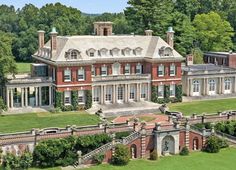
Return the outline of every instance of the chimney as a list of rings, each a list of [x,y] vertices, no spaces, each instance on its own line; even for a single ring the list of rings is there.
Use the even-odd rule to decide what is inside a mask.
[[[175,33],[173,29],[173,27],[168,27],[167,36],[167,42],[173,49],[174,45],[174,33]]]
[[[111,22],[94,22],[94,31],[95,35],[100,36],[110,36],[112,35],[113,27],[112,25],[114,24]]]
[[[57,47],[57,36],[58,32],[57,32],[55,27],[53,27],[51,33],[50,31],[51,45],[51,58],[56,51]]]
[[[145,30],[146,37],[147,36],[152,36],[153,32],[152,30]]]
[[[194,55],[190,54],[186,56],[186,66],[194,65],[193,64],[193,56]]]
[[[40,49],[44,47],[44,39],[45,31],[41,30],[39,30],[38,33],[38,48]]]

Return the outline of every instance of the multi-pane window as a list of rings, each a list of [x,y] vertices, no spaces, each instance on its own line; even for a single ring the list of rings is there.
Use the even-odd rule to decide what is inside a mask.
[[[71,91],[65,91],[64,94],[64,104],[67,105],[71,104]]]
[[[78,103],[81,104],[85,103],[84,96],[84,91],[78,91]]]
[[[107,76],[107,66],[102,66],[101,71],[101,75],[103,76]]]
[[[170,97],[174,97],[175,95],[175,85],[173,84],[174,85],[170,85]]]
[[[139,62],[136,66],[136,74],[141,74],[142,72],[142,66]]]
[[[71,81],[71,70],[67,69],[65,70],[64,71],[64,82],[68,82]]]
[[[130,97],[128,98],[132,99],[135,99],[135,85],[131,85],[130,88]]]
[[[85,80],[85,72],[84,68],[80,68],[78,71],[78,81],[82,81]]]
[[[130,74],[130,65],[128,64],[126,65],[125,66],[125,74],[128,75]]]
[[[92,66],[91,71],[92,76],[95,76],[95,68],[96,67]]]
[[[148,90],[147,89],[147,85],[143,84],[142,83],[141,90],[141,98],[145,99],[147,96],[148,91],[147,93]]]
[[[224,83],[225,87],[225,90],[231,90],[231,82],[230,78],[226,78]]]
[[[90,57],[94,57],[95,55],[95,53],[94,52],[90,52],[89,55]]]
[[[170,67],[170,76],[175,76],[176,74],[176,68],[174,64],[173,63]]]
[[[213,91],[213,93],[216,89],[216,83],[214,79],[210,79],[212,80],[209,80],[209,91]]]
[[[99,102],[100,100],[100,87],[94,87],[93,92],[93,101],[95,102]]]
[[[164,66],[163,65],[159,65],[158,68],[158,76],[160,77],[164,76]]]
[[[158,85],[158,98],[163,98],[164,96],[164,85],[160,85],[159,87]]]
[[[200,84],[198,80],[194,80],[193,83],[193,92],[199,92],[200,90]]]
[[[77,59],[77,55],[78,55],[76,51],[72,51],[71,54],[71,59]]]
[[[120,86],[118,88],[118,100],[123,100],[124,95],[123,92],[123,88],[124,87]]]
[[[113,87],[109,86],[106,88],[106,92],[105,99],[107,101],[112,101],[112,88]]]

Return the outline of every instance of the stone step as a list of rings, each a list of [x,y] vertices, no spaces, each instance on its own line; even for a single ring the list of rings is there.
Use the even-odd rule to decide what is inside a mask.
[[[141,109],[133,110],[120,110],[122,111],[116,110],[103,112],[104,116],[107,117],[122,116],[128,116],[141,114],[154,113],[161,113],[159,109],[160,108],[152,108],[148,109],[147,107],[147,109],[143,108],[144,109],[139,108]]]

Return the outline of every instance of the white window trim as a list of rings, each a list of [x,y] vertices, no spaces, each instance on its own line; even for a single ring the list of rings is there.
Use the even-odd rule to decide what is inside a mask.
[[[108,70],[107,65],[106,67],[105,65],[101,67],[101,76],[107,76],[108,74]],[[106,72],[106,74],[103,74],[103,72]],[[103,70],[104,69],[106,70]]]
[[[158,77],[164,77],[165,72],[164,74],[165,70],[165,69],[164,65],[160,64],[162,65],[158,65]],[[162,71],[162,74],[160,76],[159,71]],[[161,70],[159,69],[162,68]]]
[[[66,69],[65,71],[64,69],[64,76],[63,74],[64,78],[64,82],[71,82],[72,81],[71,78],[72,80],[71,76],[72,72],[70,69]],[[66,73],[65,75],[66,71],[69,71],[70,72],[69,77],[70,75],[70,79],[65,79]]]
[[[79,91],[78,92],[78,104],[85,104],[85,95],[83,94],[85,94],[83,90]],[[82,93],[83,102],[79,102],[79,99],[81,96]],[[80,95],[80,93],[81,93],[81,94]]]
[[[176,67],[173,63],[171,66],[170,64],[170,76],[176,76]],[[171,72],[172,66],[173,68],[174,73],[172,75]]]
[[[126,64],[128,65],[125,65],[125,72],[124,70],[125,74],[126,75],[130,75],[130,64]],[[128,73],[126,73],[126,69],[127,71],[128,70]],[[127,68],[128,68],[128,69],[127,69]]]
[[[78,81],[84,81],[85,79],[85,69],[81,67],[82,68],[78,69],[77,74],[78,78],[77,76]],[[79,77],[79,75],[82,75],[83,77],[81,80]],[[83,71],[83,75],[78,72]]]
[[[138,75],[142,74],[142,66],[139,62],[136,66],[136,75],[137,73]],[[137,70],[139,70],[139,72],[137,72]],[[138,68],[138,67],[139,67],[140,68]]]
[[[173,93],[174,91],[173,95],[170,95],[170,97],[175,97],[176,93],[176,89],[174,88],[176,88],[175,84],[171,84],[170,86],[170,90],[171,92],[171,87],[173,87]],[[170,94],[171,94],[171,93],[170,92]]]
[[[71,91],[64,91],[64,105],[71,105]],[[69,97],[69,101],[70,102],[66,103],[66,98]],[[68,93],[68,97],[67,94],[66,93]]]
[[[164,98],[164,85],[159,85],[158,88],[158,98],[162,98],[160,99]],[[162,92],[163,95],[161,96],[159,96],[159,92]],[[162,91],[160,90],[161,88],[159,87],[162,87]]]

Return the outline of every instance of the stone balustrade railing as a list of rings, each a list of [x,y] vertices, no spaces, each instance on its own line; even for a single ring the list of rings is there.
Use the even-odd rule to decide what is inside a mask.
[[[149,74],[132,74],[128,75],[116,75],[100,76],[93,76],[92,79],[93,82],[107,81],[122,80],[132,79],[133,80],[149,80],[151,79],[151,75]]]

